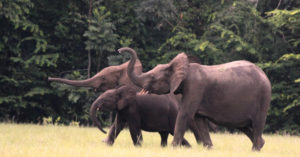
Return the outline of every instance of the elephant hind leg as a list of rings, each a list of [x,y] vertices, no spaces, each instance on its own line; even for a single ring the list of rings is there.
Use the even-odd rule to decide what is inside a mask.
[[[270,92],[265,92],[266,95],[262,95],[260,103],[260,105],[258,105],[257,112],[255,118],[252,123],[253,131],[253,145],[252,150],[256,151],[260,151],[260,149],[264,146],[265,142],[263,138],[262,139],[262,135],[266,120],[268,107],[269,107],[270,99]]]
[[[253,125],[253,145],[252,150],[255,151],[261,151],[259,150],[263,147],[265,142],[263,138],[262,137],[263,130],[264,126],[264,122],[260,121],[256,122],[254,122]]]
[[[185,146],[186,147],[190,148],[191,146],[188,141],[184,138],[183,139],[181,145]]]
[[[255,151],[260,151],[260,150],[264,145],[265,142],[263,138],[262,137],[262,129],[256,128],[254,128],[253,135],[253,145],[252,150]]]
[[[249,138],[253,144],[252,149],[254,151],[261,151],[259,150],[263,147],[264,143],[264,139],[262,137],[262,129],[258,127],[255,125],[251,126],[249,126],[241,128],[239,128],[239,130],[246,134]]]
[[[159,132],[159,133],[161,137],[161,146],[163,147],[167,146],[167,141],[169,133],[167,132]]]
[[[195,116],[196,121],[195,119],[196,126],[197,124],[197,129],[199,132],[200,139],[202,140],[203,144],[203,146],[208,148],[208,149],[212,148],[213,145],[211,140],[208,127],[208,123],[207,123],[206,119],[202,118],[196,118]],[[194,122],[192,121],[190,124],[191,124]]]
[[[253,132],[253,145],[252,150],[256,151],[260,151],[260,150],[264,145],[265,142],[263,138],[262,137],[263,130],[265,125],[266,118],[266,114],[257,114],[255,119],[254,120],[252,124]]]
[[[247,126],[248,127],[239,128],[239,130],[246,134],[248,136],[252,143],[253,143],[254,138],[253,137],[253,129],[251,127]]]

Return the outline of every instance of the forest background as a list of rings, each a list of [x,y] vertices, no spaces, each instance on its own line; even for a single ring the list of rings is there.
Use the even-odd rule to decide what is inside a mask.
[[[128,60],[128,56],[122,56],[117,53],[117,49],[126,46],[134,48],[142,62],[144,71],[149,70],[158,64],[168,62],[181,51],[196,57],[201,64],[213,65],[241,59],[253,62],[264,70],[272,83],[272,100],[268,114],[265,132],[270,133],[286,133],[296,135],[300,135],[300,7],[300,0],[182,0],[178,1],[172,0],[53,0],[0,0],[0,122],[29,123],[40,123],[70,124],[91,125],[88,114],[90,105],[100,93],[94,93],[92,89],[74,87],[62,84],[47,82],[48,77],[61,77],[71,79],[86,79],[107,66],[120,64]],[[102,118],[107,125],[109,125],[109,113],[101,113]]]

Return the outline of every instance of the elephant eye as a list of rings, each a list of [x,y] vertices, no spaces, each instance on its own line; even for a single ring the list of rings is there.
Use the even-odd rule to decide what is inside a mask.
[[[101,78],[102,80],[106,80],[106,79],[103,75]]]

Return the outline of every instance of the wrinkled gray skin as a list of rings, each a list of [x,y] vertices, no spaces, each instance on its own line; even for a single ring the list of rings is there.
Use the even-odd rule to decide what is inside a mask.
[[[139,91],[142,89],[139,87],[134,85],[128,77],[127,72],[128,62],[127,62],[117,66],[110,66],[106,68],[105,68],[92,77],[92,78],[84,80],[71,80],[60,78],[53,78],[49,77],[48,80],[63,83],[74,86],[83,87],[87,87],[94,88],[96,92],[96,90],[103,92],[108,89],[112,89],[122,85],[128,85],[132,87],[137,91]],[[125,124],[122,121],[117,114],[114,122],[111,127],[108,135],[106,139],[102,140],[109,145],[113,144],[115,139],[119,133],[123,128]],[[197,143],[201,143],[203,141],[201,137],[206,137],[203,133],[199,131],[197,127],[194,127],[191,131],[193,132],[197,141]],[[142,66],[139,60],[138,59],[134,65],[134,69],[135,73],[140,74],[142,73]],[[201,125],[206,125],[201,123],[202,119],[198,120],[198,118],[196,122],[199,127],[201,127]],[[210,143],[202,143],[209,148],[213,145]],[[139,140],[142,141],[142,136],[140,131]],[[173,99],[178,98],[173,96]],[[100,130],[105,133],[107,133],[103,130]]]
[[[161,146],[166,146],[167,144],[168,133],[173,135],[177,113],[177,110],[179,106],[175,100],[171,96],[167,95],[162,95],[150,94],[140,95],[136,94],[136,90],[132,90],[132,87],[126,86],[122,86],[122,87],[115,89],[108,90],[99,96],[93,103],[90,108],[90,116],[96,126],[102,131],[101,125],[96,116],[96,111],[99,110],[107,111],[116,110],[118,113],[119,119],[122,124],[128,123],[130,132],[134,145],[141,145],[138,132],[141,130],[152,132],[159,132],[161,139]],[[182,143],[180,144],[190,147],[188,141],[183,138]]]
[[[176,146],[180,144],[186,129],[191,120],[195,115],[199,115],[205,117],[219,125],[228,126],[237,128],[243,132],[249,137],[253,144],[252,150],[259,150],[263,147],[264,143],[262,135],[270,102],[271,94],[271,85],[269,80],[263,71],[254,64],[247,61],[236,61],[218,65],[207,66],[195,63],[189,63],[185,53],[180,53],[171,61],[167,64],[162,64],[158,65],[151,70],[145,73],[139,74],[134,73],[133,66],[137,58],[136,52],[130,48],[122,48],[118,50],[120,53],[127,52],[131,53],[131,58],[128,69],[128,75],[132,82],[141,87],[147,90],[151,93],[161,94],[172,93],[181,93],[183,96],[182,103],[177,116],[174,137],[172,144]],[[210,137],[203,140],[211,141]],[[206,131],[206,129],[200,131]]]

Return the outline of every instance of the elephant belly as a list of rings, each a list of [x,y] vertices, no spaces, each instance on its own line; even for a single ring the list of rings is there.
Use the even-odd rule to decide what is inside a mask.
[[[231,69],[231,72],[219,72],[209,79],[212,80],[206,85],[202,100],[198,108],[198,113],[207,117],[216,123],[228,126],[241,127],[247,125],[258,115],[263,111],[258,110],[261,105],[261,101],[263,93],[262,91],[263,85],[260,80],[259,76],[256,71],[247,70],[239,71],[238,74]]]
[[[255,107],[251,104],[233,104],[235,103],[229,104],[224,104],[220,103],[222,104],[207,104],[203,106],[210,106],[205,108],[200,108],[197,113],[206,117],[207,117],[212,121],[220,125],[230,126],[235,127],[242,127],[248,125],[252,120],[255,115]]]
[[[176,119],[177,111],[175,108],[175,105],[170,104],[173,103],[167,99],[169,97],[162,95],[151,95],[153,94],[146,96],[141,96],[137,97],[138,107],[139,105],[139,111],[141,119],[141,129],[147,131],[155,132],[160,131],[167,131],[172,130],[172,126],[174,127],[175,123],[175,122],[171,121],[172,119]]]
[[[198,113],[204,115],[213,121],[217,123],[222,125],[238,127],[242,127],[249,124],[256,115],[257,113],[257,107],[259,104],[256,94],[237,90],[235,94],[233,90],[229,91],[225,91],[224,93],[220,94],[221,93],[213,95],[215,96],[206,97],[202,103],[199,108]]]
[[[141,129],[145,131],[153,132],[166,131],[170,131],[170,127],[168,123],[168,119],[167,118],[155,119],[155,120],[148,118],[143,118],[141,122]]]

